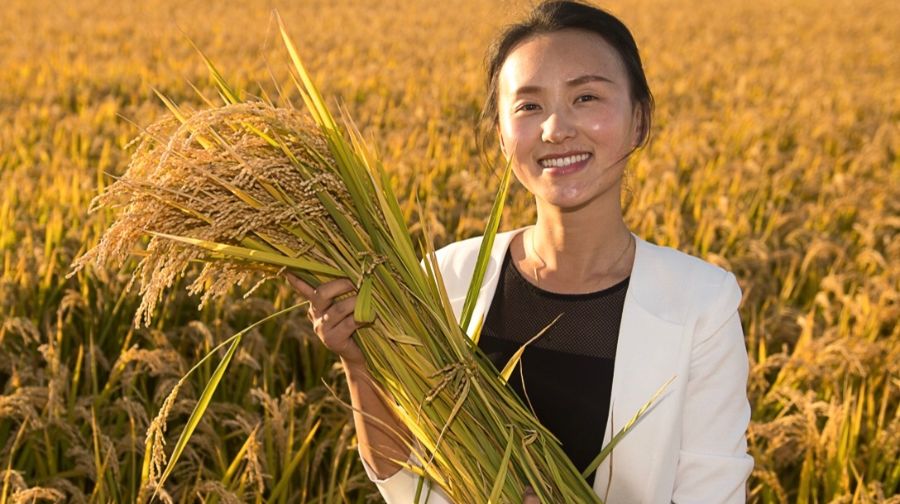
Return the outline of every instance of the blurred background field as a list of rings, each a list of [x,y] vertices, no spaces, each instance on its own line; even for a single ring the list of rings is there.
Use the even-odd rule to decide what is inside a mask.
[[[66,280],[70,261],[92,245],[110,221],[110,214],[87,214],[90,199],[127,166],[129,139],[166,112],[151,90],[156,88],[184,106],[204,107],[192,84],[212,99],[216,95],[190,37],[246,95],[291,98],[286,57],[269,13],[277,6],[325,94],[339,98],[380,151],[413,220],[412,195],[425,202],[440,245],[480,233],[498,181],[475,147],[474,124],[483,99],[482,55],[496,29],[527,11],[525,2],[308,0],[303,2],[130,2],[11,0],[0,12],[0,390],[0,502],[133,502],[140,498],[145,432],[177,379],[216,344],[252,322],[295,301],[289,290],[276,281],[243,298],[249,286],[237,288],[233,297],[197,311],[197,301],[176,284],[151,329],[132,329],[138,293],[126,290],[129,272],[86,271]],[[756,464],[749,486],[751,502],[900,502],[900,237],[900,3],[875,0],[719,0],[619,0],[603,4],[632,27],[657,101],[652,144],[629,165],[627,221],[641,237],[704,257],[735,272],[745,292],[741,310],[751,362],[750,395],[754,413],[748,439]],[[364,502],[377,497],[358,460],[341,370],[313,336],[301,312],[250,333],[161,497],[177,502]],[[171,447],[214,366],[210,364],[185,385],[168,418]],[[515,188],[502,227],[525,225],[534,217],[526,193]]]

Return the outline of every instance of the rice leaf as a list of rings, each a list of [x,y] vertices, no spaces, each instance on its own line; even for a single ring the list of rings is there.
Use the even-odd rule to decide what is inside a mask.
[[[227,82],[212,62],[198,46],[193,41],[189,39],[189,42],[199,54],[206,65],[210,75],[219,90],[221,96],[226,104],[235,104],[241,101],[237,93]]]
[[[488,504],[494,504],[498,502],[498,498],[505,482],[507,473],[507,469],[514,444],[515,444],[513,428],[510,425],[510,431],[508,437],[507,445],[502,458],[495,481],[488,499]]]
[[[599,467],[602,462],[614,448],[634,426],[638,420],[642,417],[670,384],[675,380],[676,376],[674,376],[657,389],[657,390],[652,396],[632,417],[601,451],[582,473],[582,476],[586,478]]]
[[[10,488],[10,479],[13,473],[12,471],[14,455],[16,453],[24,434],[29,426],[28,424],[29,420],[26,416],[22,422],[17,431],[11,447],[8,453],[8,459],[5,472],[4,473],[2,490],[0,488],[0,502],[6,503]]]
[[[337,131],[338,127],[330,113],[325,106],[323,97],[318,92],[314,85],[310,76],[303,65],[295,46],[287,32],[282,19],[276,11],[276,18],[283,41],[289,53],[291,59],[302,83],[303,99],[317,123],[333,131]]]
[[[511,162],[508,161],[501,180],[499,189],[490,213],[476,262],[472,279],[465,300],[460,318],[460,326],[467,331],[485,275],[494,241],[499,225],[509,188],[511,177]]]
[[[187,237],[149,231],[151,235],[196,246],[234,258],[261,262],[278,266],[283,266],[303,271],[316,273],[337,278],[346,277],[342,271],[327,265],[311,260],[303,258],[294,258],[274,253],[257,250]]]
[[[353,315],[356,322],[362,324],[370,324],[375,320],[374,299],[374,282],[371,276],[364,277],[361,285],[358,291]]]
[[[166,467],[157,484],[156,493],[162,487],[165,481],[174,469],[176,463],[186,446],[188,441],[202,418],[215,391],[223,376],[225,371],[241,341],[244,330],[233,341],[225,355],[216,368],[200,396],[197,404],[193,410],[174,448]]]
[[[282,477],[276,485],[271,494],[266,502],[271,503],[275,502],[286,490],[290,482],[294,476],[294,472],[309,450],[313,439],[321,424],[321,417],[314,424],[303,441],[299,450],[296,452],[282,472]]]
[[[232,460],[225,472],[221,480],[222,484],[227,488],[237,471],[239,466],[248,450],[250,446],[250,442],[253,441],[255,435],[259,428],[259,425],[257,425],[246,439],[239,450],[232,458]]]
[[[254,323],[240,331],[230,338],[231,343],[225,355],[217,366],[203,390],[182,432],[177,441],[165,468],[158,481],[153,495],[158,493],[173,470],[177,461],[180,457],[190,438],[203,416],[220,382],[242,339],[243,335],[262,324],[297,308],[306,303],[300,303],[274,313]],[[224,345],[227,340],[213,349],[181,378],[181,383],[188,378],[202,363],[208,359]]]
[[[183,125],[187,120],[187,118],[176,104],[164,94],[160,91],[154,88],[153,91],[156,95],[163,103],[166,107],[176,118]]]
[[[472,344],[473,342],[473,347],[477,347],[480,339],[481,332],[483,327],[484,319],[484,314],[481,314],[477,322],[473,332],[471,336]]]
[[[528,345],[529,345],[543,335],[551,327],[555,324],[563,314],[560,314],[538,333],[523,344],[512,356],[504,367],[500,374],[501,380],[506,384],[512,372],[515,368]]]
[[[394,333],[386,334],[389,339],[398,343],[418,346],[422,346],[424,344],[418,339],[410,336],[399,334]]]
[[[176,118],[183,125],[187,120],[187,118],[175,103],[161,92],[154,88],[153,91],[156,95],[164,104],[167,108]],[[209,149],[214,145],[202,135],[197,135],[196,139],[204,149]]]

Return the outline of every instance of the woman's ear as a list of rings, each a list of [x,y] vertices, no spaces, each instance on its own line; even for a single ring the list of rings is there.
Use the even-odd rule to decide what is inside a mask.
[[[505,145],[505,142],[499,124],[495,127],[496,133],[499,140],[499,143],[503,156],[508,159],[509,155]]]

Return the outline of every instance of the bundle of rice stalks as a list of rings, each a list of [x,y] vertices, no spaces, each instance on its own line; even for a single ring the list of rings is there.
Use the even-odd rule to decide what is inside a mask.
[[[272,276],[286,269],[314,285],[338,278],[350,278],[358,288],[355,319],[369,323],[355,337],[382,392],[414,437],[406,442],[425,468],[395,461],[440,485],[455,502],[520,502],[523,487],[531,485],[543,502],[600,502],[558,443],[505,384],[512,364],[500,374],[461,329],[468,326],[510,180],[508,166],[493,210],[461,322],[453,315],[428,239],[422,246],[424,269],[384,171],[347,117],[340,127],[326,108],[282,26],[282,34],[295,67],[308,113],[263,103],[241,103],[213,67],[209,65],[227,105],[189,114],[168,103],[176,117],[149,127],[140,138],[128,171],[96,199],[95,207],[119,208],[119,216],[96,247],[79,259],[75,267],[125,258],[148,234],[151,238],[134,274],[144,298],[135,319],[146,324],[164,292],[195,261],[204,266],[190,290],[203,293],[204,301],[261,274]],[[164,427],[155,422],[148,436],[144,482],[160,489],[208,403],[240,339],[240,334],[223,344],[231,344],[162,472]],[[600,458],[585,473],[595,470]]]

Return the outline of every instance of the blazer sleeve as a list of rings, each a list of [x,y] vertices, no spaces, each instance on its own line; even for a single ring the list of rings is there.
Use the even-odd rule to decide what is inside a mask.
[[[396,473],[387,478],[379,479],[375,472],[365,461],[360,452],[360,459],[368,477],[374,483],[387,504],[452,504],[450,500],[439,486],[432,484],[430,480],[426,478],[423,482],[419,499],[416,503],[415,498],[420,476],[406,469],[401,469]],[[420,463],[415,454],[411,454],[408,463],[421,467]]]
[[[677,466],[673,502],[679,504],[720,503],[733,504],[746,502],[746,483],[755,462],[747,452],[746,432],[749,423],[751,411],[747,395],[749,364],[738,308],[741,298],[741,291],[733,274],[727,273],[718,288],[711,290],[716,294],[703,303],[706,307],[698,317],[691,353],[689,373],[684,402],[682,442]]]

